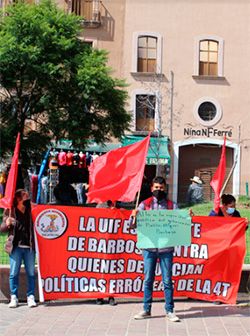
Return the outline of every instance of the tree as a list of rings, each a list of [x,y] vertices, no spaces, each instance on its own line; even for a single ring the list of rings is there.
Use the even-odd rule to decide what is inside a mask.
[[[8,7],[6,11],[1,17],[0,34],[0,83],[1,113],[0,117],[1,127],[1,157],[13,148],[14,139],[18,131],[21,133],[21,149],[22,159],[26,162],[33,154],[35,161],[52,139],[56,140],[63,138],[72,140],[74,144],[83,148],[90,139],[102,144],[112,136],[120,138],[129,126],[130,116],[125,109],[127,94],[124,81],[111,77],[111,69],[107,67],[107,52],[99,50],[95,50],[85,44],[78,38],[80,30],[80,18],[65,13],[59,9],[49,0],[45,0],[37,4],[30,5],[20,2]]]
[[[173,139],[173,127],[174,123],[176,127],[180,126],[181,115],[183,112],[183,106],[179,107],[178,109],[174,108],[173,100],[177,94],[174,90],[174,74],[171,70],[168,77],[159,71],[157,72],[147,80],[141,79],[141,85],[145,93],[137,96],[136,101],[141,110],[146,110],[147,118],[144,117],[144,126],[142,121],[140,125],[142,133],[149,130],[148,120],[157,121],[153,126],[154,129],[153,134],[158,140],[155,147],[151,146],[151,149],[157,159],[156,175],[160,175],[160,168],[162,165],[159,159],[161,143],[161,137],[168,136],[171,142]]]

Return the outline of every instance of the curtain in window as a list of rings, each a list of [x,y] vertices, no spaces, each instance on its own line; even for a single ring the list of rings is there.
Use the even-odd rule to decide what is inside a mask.
[[[199,61],[199,75],[208,76],[218,76],[218,45],[219,45],[217,41],[209,40],[202,40],[201,42],[200,40]]]
[[[156,72],[157,49],[157,38],[148,36],[140,36],[138,39],[138,62],[137,71],[140,72]]]

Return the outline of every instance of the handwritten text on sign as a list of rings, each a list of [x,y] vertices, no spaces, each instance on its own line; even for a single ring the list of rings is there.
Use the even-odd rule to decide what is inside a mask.
[[[183,245],[188,246],[191,242],[191,218],[186,210],[151,210],[149,211],[140,211],[137,215],[137,248],[161,248],[173,246]]]

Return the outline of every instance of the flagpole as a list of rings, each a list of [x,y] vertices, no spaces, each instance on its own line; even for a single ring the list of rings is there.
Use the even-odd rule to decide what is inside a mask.
[[[139,191],[137,194],[136,202],[135,209],[136,210],[138,208],[140,195],[141,191],[141,187]]]
[[[224,190],[226,187],[230,178],[231,178],[232,172],[234,171],[238,158],[238,150],[237,153],[236,158],[230,171],[226,180],[227,181],[225,181],[220,193],[220,197],[221,197],[224,191]]]
[[[238,161],[239,151],[240,142],[241,134],[241,125],[239,125],[238,143],[238,146],[237,151],[233,165],[223,186],[220,193],[220,198],[222,194],[223,194],[224,190],[225,189],[232,174]]]
[[[142,177],[141,184],[140,188],[137,194],[135,209],[133,210],[136,210],[138,208],[140,195],[143,181],[143,179]],[[151,133],[150,131],[148,135],[149,137],[149,147],[150,145],[150,141]],[[145,164],[144,166],[144,172],[145,170]]]
[[[222,187],[223,181],[225,177],[226,165],[226,137],[224,137],[224,141],[223,143],[221,155],[220,159],[219,164],[215,172],[211,181],[210,180],[210,185],[214,191],[215,194],[214,199],[214,209],[217,213],[220,205],[220,194]]]
[[[139,204],[139,200],[141,191],[141,188],[140,188],[137,194],[135,207],[132,211],[131,217],[133,218],[131,228],[134,228],[136,220],[137,209]]]

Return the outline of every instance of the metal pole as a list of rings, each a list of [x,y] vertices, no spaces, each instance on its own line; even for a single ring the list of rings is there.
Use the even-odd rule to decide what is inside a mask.
[[[160,144],[161,139],[162,129],[162,100],[161,91],[159,90],[157,90],[157,94],[156,95],[157,99],[158,117],[158,137],[157,152],[156,156],[157,158],[156,176],[160,175],[159,174],[159,158],[160,148],[161,142]]]
[[[170,73],[171,78],[170,81],[170,112],[170,116],[169,129],[170,141],[174,140],[173,139],[173,103],[174,87],[174,74],[172,70]]]
[[[238,146],[237,151],[233,165],[226,180],[227,181],[225,181],[220,193],[220,198],[223,193],[232,174],[238,161],[239,151],[240,142],[241,132],[241,125],[239,125],[238,134]]]

